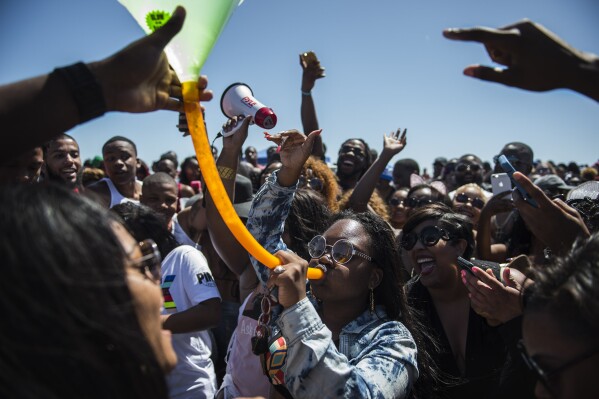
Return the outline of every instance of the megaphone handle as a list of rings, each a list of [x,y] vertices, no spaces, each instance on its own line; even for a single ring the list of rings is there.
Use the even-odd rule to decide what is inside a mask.
[[[262,247],[249,232],[239,218],[234,209],[218,174],[210,148],[203,118],[199,102],[199,94],[196,82],[183,82],[182,86],[185,110],[194,148],[203,177],[217,209],[223,220],[231,232],[242,246],[260,262],[271,269],[281,264],[280,260]],[[321,269],[312,269],[308,271],[308,279],[319,279],[324,275]]]

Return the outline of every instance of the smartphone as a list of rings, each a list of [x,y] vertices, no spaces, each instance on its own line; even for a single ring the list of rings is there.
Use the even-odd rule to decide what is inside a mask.
[[[472,267],[475,267],[473,263],[460,256],[458,256],[457,260],[458,262],[458,266],[465,271],[473,276],[475,276],[472,270]]]
[[[500,165],[509,177],[512,183],[518,190],[522,196],[525,201],[533,207],[538,208],[538,205],[534,199],[525,190],[518,182],[513,179],[513,173],[517,171],[514,168],[505,156],[506,155],[501,155],[498,159]]]
[[[511,181],[507,173],[497,173],[491,175],[492,192],[494,196],[503,192],[510,191],[512,187]]]

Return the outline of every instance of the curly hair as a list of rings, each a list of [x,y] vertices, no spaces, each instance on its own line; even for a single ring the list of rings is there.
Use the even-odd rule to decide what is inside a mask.
[[[390,218],[388,206],[385,202],[375,190],[370,197],[368,202],[368,206],[379,216],[383,219],[388,222]],[[338,201],[338,207],[340,211],[349,209],[349,199],[354,190],[353,188],[346,191]]]
[[[337,212],[339,209],[338,198],[340,191],[336,176],[332,170],[322,161],[315,157],[310,156],[304,164],[302,172],[305,176],[307,169],[311,169],[314,176],[321,180],[323,183],[323,187],[321,193],[325,198],[327,206],[331,212]]]

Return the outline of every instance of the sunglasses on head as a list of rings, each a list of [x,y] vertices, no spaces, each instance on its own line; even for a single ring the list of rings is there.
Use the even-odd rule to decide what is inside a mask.
[[[458,194],[457,194],[455,198],[457,202],[462,203],[466,203],[470,202],[473,206],[479,209],[483,208],[485,204],[483,200],[477,197],[473,198],[468,197],[466,194],[462,193]]]
[[[445,230],[440,228],[436,226],[427,226],[418,234],[414,232],[411,232],[404,235],[401,242],[401,247],[406,250],[411,250],[416,244],[418,240],[426,247],[431,247],[437,244],[441,238],[445,241],[452,239],[449,235]]]
[[[306,186],[311,188],[316,191],[321,191],[323,186],[323,183],[321,179],[315,177],[308,179],[304,176],[300,176],[298,180],[298,188],[306,187]]]
[[[408,207],[412,208],[416,208],[433,203],[434,201],[430,199],[410,197],[409,199],[408,197],[405,203]]]
[[[481,167],[479,164],[472,164],[460,163],[456,165],[455,170],[458,172],[462,173],[467,171],[468,170],[475,173],[479,171],[480,171]]]
[[[326,244],[326,240],[322,235],[317,235],[308,243],[308,251],[311,258],[319,258],[328,252],[334,261],[339,264],[347,264],[352,258],[354,254],[369,261],[374,262],[373,258],[360,251],[356,250],[351,242],[346,239],[340,239],[331,246]]]

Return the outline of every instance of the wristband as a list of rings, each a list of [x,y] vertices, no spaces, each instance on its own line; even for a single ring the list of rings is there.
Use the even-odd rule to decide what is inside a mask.
[[[301,89],[301,94],[304,96],[311,96],[311,92],[309,91],[310,92],[305,92],[302,90]]]
[[[78,63],[65,67],[54,69],[53,73],[61,76],[73,98],[77,107],[79,116],[79,124],[92,119],[103,115],[107,109],[104,96],[101,87],[85,63],[79,62]]]
[[[217,166],[217,167],[218,172],[221,179],[230,180],[234,180],[236,176],[236,174],[233,169],[228,167],[222,166]]]

